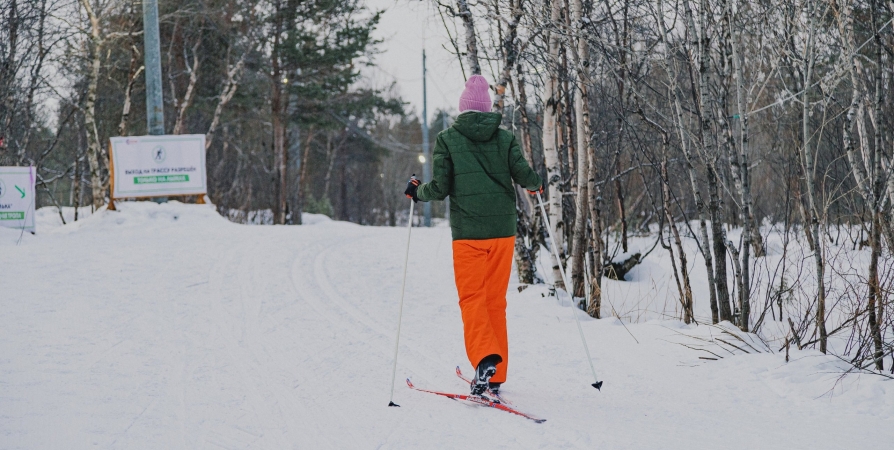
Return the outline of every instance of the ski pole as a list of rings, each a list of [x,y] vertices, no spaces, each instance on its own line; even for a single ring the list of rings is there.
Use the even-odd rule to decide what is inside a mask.
[[[402,312],[404,301],[404,296],[406,283],[411,234],[413,217],[415,201],[411,199],[410,204],[410,211],[408,223],[407,245],[406,247],[404,268],[399,310],[398,324],[395,345],[393,363],[393,369],[391,383],[391,392],[390,396],[389,407],[397,407],[401,406],[393,402],[394,386],[395,379],[400,335],[402,318]]]
[[[556,260],[559,265],[561,278],[568,294],[572,301],[572,314],[575,320],[591,371],[595,381],[592,386],[600,391],[603,382],[598,380],[592,361],[586,340],[582,330],[578,316],[575,310],[573,297],[568,291],[568,285],[565,272],[561,266],[561,261],[556,244],[552,227],[549,221],[540,192],[536,192],[538,204],[541,210],[542,216],[546,224],[551,243],[550,247]]]

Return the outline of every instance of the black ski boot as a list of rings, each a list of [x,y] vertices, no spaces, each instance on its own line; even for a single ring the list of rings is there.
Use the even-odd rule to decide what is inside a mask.
[[[475,376],[470,383],[471,395],[480,396],[489,388],[489,380],[496,372],[496,365],[502,361],[502,359],[499,355],[490,355],[481,360],[477,368]]]
[[[489,389],[492,394],[498,396],[500,395],[500,388],[502,383],[499,383],[489,382]]]

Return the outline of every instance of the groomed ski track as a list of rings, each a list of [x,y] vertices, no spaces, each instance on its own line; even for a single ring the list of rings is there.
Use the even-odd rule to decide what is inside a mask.
[[[308,216],[312,224],[298,227],[246,226],[228,223],[207,206],[171,204],[121,204],[121,212],[102,212],[69,226],[55,226],[47,213],[37,236],[22,236],[11,230],[0,230],[0,448],[242,449],[543,448],[669,449],[866,448],[894,437],[894,383],[858,375],[834,383],[846,366],[813,351],[793,352],[793,362],[785,364],[781,353],[748,355],[705,362],[700,354],[672,342],[680,332],[705,335],[707,327],[689,327],[672,320],[627,325],[641,343],[637,345],[615,318],[597,321],[581,316],[597,370],[606,383],[601,392],[594,390],[570,311],[541,287],[509,291],[510,378],[503,390],[519,409],[550,419],[543,425],[487,408],[465,405],[408,389],[401,380],[408,377],[429,389],[465,392],[453,369],[460,362],[468,372],[453,279],[449,228],[414,229],[395,400],[402,408],[388,408],[390,371],[406,229],[365,227]]]

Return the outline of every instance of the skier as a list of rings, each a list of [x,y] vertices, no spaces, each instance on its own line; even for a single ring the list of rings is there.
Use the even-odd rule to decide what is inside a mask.
[[[438,134],[433,155],[433,180],[422,185],[414,176],[408,183],[405,194],[415,201],[443,200],[449,195],[455,278],[464,328],[464,336],[467,355],[476,372],[470,385],[472,395],[482,395],[488,388],[496,395],[507,374],[508,350],[506,319],[506,295],[511,270],[515,239],[517,215],[514,181],[532,193],[542,192],[542,178],[531,169],[524,157],[515,136],[509,131],[499,128],[503,114],[492,111],[488,82],[483,76],[474,75],[468,79],[459,100],[459,115],[452,126]]]

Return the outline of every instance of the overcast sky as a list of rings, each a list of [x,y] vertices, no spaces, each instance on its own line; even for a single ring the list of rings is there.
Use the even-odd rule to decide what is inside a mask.
[[[379,47],[383,52],[375,57],[379,67],[371,69],[369,74],[375,86],[382,87],[396,81],[398,94],[410,104],[407,109],[422,114],[422,51],[424,46],[427,54],[428,80],[428,114],[430,119],[438,108],[451,110],[456,113],[459,97],[464,85],[464,78],[456,56],[444,49],[452,46],[436,9],[430,0],[365,0],[370,10],[385,10],[376,34],[383,42]]]

